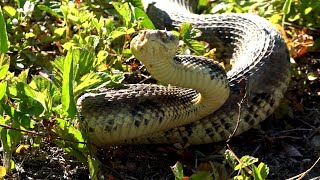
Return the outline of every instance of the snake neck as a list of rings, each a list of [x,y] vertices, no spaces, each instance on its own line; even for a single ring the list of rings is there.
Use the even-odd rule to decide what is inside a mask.
[[[223,68],[217,63],[213,61],[203,57],[187,56],[176,56],[171,60],[167,60],[162,58],[154,59],[152,60],[153,64],[146,64],[148,71],[160,82],[176,86],[193,89],[197,91],[198,93],[192,101],[194,107],[199,110],[198,116],[205,116],[213,112],[223,105],[229,95],[229,86],[226,74]]]

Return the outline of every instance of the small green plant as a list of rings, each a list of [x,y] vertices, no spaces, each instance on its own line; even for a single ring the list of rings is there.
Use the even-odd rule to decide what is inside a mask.
[[[223,177],[230,179],[239,180],[248,180],[252,179],[257,180],[266,180],[269,173],[269,169],[267,165],[262,162],[259,163],[258,166],[254,165],[258,162],[258,159],[248,155],[243,156],[239,159],[231,150],[226,150],[224,156],[227,163],[228,164],[224,163],[222,168],[225,171],[219,171],[214,168],[218,168],[218,166],[212,166],[213,173],[206,171],[200,171],[193,174],[189,177],[183,173],[183,166],[179,161],[173,166],[171,168],[176,180],[191,180],[220,179]],[[225,174],[227,167],[231,167],[232,171],[229,175]]]
[[[236,174],[232,179],[242,180],[247,179],[263,180],[266,179],[269,173],[269,169],[267,165],[262,162],[260,162],[258,166],[254,164],[258,162],[258,159],[251,156],[247,155],[244,156],[239,159],[231,150],[226,150],[225,153],[225,158],[233,170],[234,172],[231,174]]]
[[[172,165],[171,169],[175,177],[175,180],[208,180],[212,179],[212,177],[209,172],[205,171],[200,171],[195,173],[189,177],[184,175],[183,170],[183,165],[179,162],[178,162],[173,166]]]

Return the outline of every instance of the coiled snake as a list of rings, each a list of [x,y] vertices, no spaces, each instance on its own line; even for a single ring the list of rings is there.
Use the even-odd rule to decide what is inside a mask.
[[[131,49],[136,58],[140,60],[156,80],[171,85],[167,86],[144,84],[125,85],[123,89],[117,90],[104,89],[97,93],[87,93],[81,96],[77,102],[81,115],[81,125],[87,132],[91,141],[95,144],[102,147],[119,144],[176,143],[202,144],[225,140],[232,134],[238,135],[256,125],[273,113],[283,95],[286,90],[289,79],[289,55],[286,45],[279,32],[266,20],[256,15],[248,14],[233,14],[199,15],[190,12],[194,6],[194,1],[170,0],[162,0],[157,2],[145,4],[147,13],[159,29],[171,29],[177,27],[183,22],[191,22],[193,26],[202,31],[200,39],[206,41],[213,47],[217,47],[219,56],[235,62],[233,67],[227,74],[217,63],[203,57],[191,56],[175,56],[179,40],[171,33],[165,30],[150,30],[142,31],[131,41]]]

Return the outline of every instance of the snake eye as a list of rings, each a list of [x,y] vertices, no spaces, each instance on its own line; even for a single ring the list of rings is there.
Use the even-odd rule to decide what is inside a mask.
[[[166,36],[161,36],[160,38],[162,42],[168,42],[168,37]]]

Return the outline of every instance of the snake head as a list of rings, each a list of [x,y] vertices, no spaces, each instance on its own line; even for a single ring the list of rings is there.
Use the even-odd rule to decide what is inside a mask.
[[[147,64],[153,64],[152,60],[153,61],[156,61],[160,59],[172,60],[175,55],[178,47],[179,40],[178,37],[171,32],[164,30],[142,30],[144,31],[140,31],[138,35],[132,39],[130,47],[132,52],[137,59],[147,66],[149,65]]]

